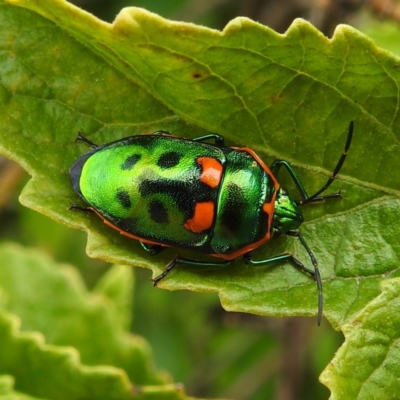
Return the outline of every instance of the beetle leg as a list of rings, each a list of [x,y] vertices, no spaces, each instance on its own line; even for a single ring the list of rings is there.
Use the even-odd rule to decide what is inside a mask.
[[[309,255],[311,261],[314,267],[314,278],[316,282],[319,293],[318,312],[318,324],[319,326],[321,321],[322,315],[323,304],[322,285],[322,281],[321,276],[319,270],[317,261],[313,253],[307,244],[300,232],[296,231],[287,231],[285,235],[293,236],[298,238]]]
[[[171,133],[166,131],[158,130],[160,131],[156,131],[152,134],[157,135],[171,135]]]
[[[275,160],[270,167],[271,170],[276,177],[281,167],[284,166],[289,173],[292,179],[302,198],[302,200],[296,201],[297,204],[302,205],[313,202],[317,202],[322,201],[326,199],[333,198],[341,198],[340,191],[330,194],[322,196],[319,196],[319,194],[326,190],[331,184],[336,177],[336,175],[332,175],[328,180],[329,184],[324,185],[323,190],[319,190],[318,192],[311,196],[308,195],[303,185],[297,175],[294,169],[290,163],[284,160]]]
[[[306,267],[297,259],[290,253],[285,253],[275,256],[269,258],[264,260],[252,260],[253,254],[250,252],[243,255],[244,263],[254,266],[264,266],[272,264],[277,264],[285,262],[289,262],[293,264],[297,268],[305,272],[315,278],[315,272],[312,270]]]
[[[205,141],[210,139],[214,139],[215,143],[215,145],[219,147],[223,147],[225,146],[224,137],[218,134],[214,133],[212,133],[192,139],[194,141]]]
[[[348,134],[345,146],[344,151],[340,157],[338,162],[332,174],[322,188],[312,195],[308,195],[303,185],[299,179],[294,169],[291,164],[284,160],[275,160],[270,167],[271,170],[276,177],[281,167],[284,166],[290,175],[294,183],[301,194],[302,200],[296,202],[300,205],[303,205],[309,203],[322,201],[326,199],[333,198],[340,198],[340,191],[335,193],[322,196],[319,195],[326,191],[336,178],[347,156],[347,152],[351,144],[353,134],[353,130],[354,124],[351,120],[349,127]]]
[[[319,293],[318,300],[318,307],[317,322],[319,326],[322,320],[323,306],[322,283],[321,278],[317,264],[315,258],[312,253],[309,249],[301,235],[293,235],[291,236],[297,236],[305,247],[311,258],[315,269],[313,271],[307,268],[297,259],[290,253],[286,253],[263,260],[256,261],[252,260],[252,252],[247,253],[243,255],[243,258],[246,263],[253,266],[264,266],[266,265],[284,262],[286,261],[291,263],[297,268],[313,276],[315,281],[316,281]]]
[[[142,247],[148,254],[153,256],[158,254],[162,251],[166,249],[166,247],[164,246],[158,245],[154,245],[150,246],[140,241],[139,242]]]
[[[99,146],[95,144],[81,134],[81,132],[78,132],[77,139],[76,137],[75,142],[83,142],[85,143],[94,149],[98,147],[100,147]]]
[[[154,286],[157,286],[158,282],[164,278],[177,264],[199,267],[224,267],[229,265],[235,260],[231,260],[223,262],[214,262],[200,261],[188,259],[184,258],[176,257],[167,264],[162,273],[153,279],[152,280]]]
[[[210,133],[210,134],[205,135],[191,139],[193,141],[197,141],[201,142],[206,141],[212,139],[215,141],[215,145],[219,147],[223,147],[225,146],[224,137],[218,134],[214,133]],[[157,131],[152,134],[156,135],[171,135],[171,133],[166,131]]]
[[[284,160],[280,160],[278,159],[273,162],[270,167],[271,170],[274,175],[277,176],[282,166],[286,168],[286,169],[290,175],[295,185],[299,191],[302,198],[304,199],[308,199],[309,197],[304,187],[298,177],[295,171],[291,165],[291,164]]]
[[[69,208],[67,209],[70,210],[76,210],[84,212],[94,212],[93,208],[91,207],[83,207],[73,203],[71,203]]]

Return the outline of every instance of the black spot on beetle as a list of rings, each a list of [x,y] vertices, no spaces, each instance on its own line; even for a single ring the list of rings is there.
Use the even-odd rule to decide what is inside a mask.
[[[136,234],[137,234],[138,219],[136,218],[129,217],[127,218],[117,218],[112,221],[117,226],[123,230],[125,232]]]
[[[159,158],[157,162],[157,165],[162,168],[165,169],[171,168],[179,164],[179,162],[181,158],[181,154],[177,153],[179,152],[170,151],[170,152],[163,153]]]
[[[171,197],[174,201],[176,206],[183,214],[187,218],[191,218],[193,215],[194,199],[199,202],[209,201],[213,196],[214,189],[212,189],[198,180],[193,181],[188,179],[187,181],[168,179],[159,179],[155,180],[147,179],[142,179],[139,185],[139,193],[144,198],[156,194],[160,194]]]
[[[116,196],[119,203],[126,209],[130,209],[132,205],[128,192],[121,188],[120,187],[117,191],[117,196]]]
[[[140,160],[141,156],[140,154],[135,154],[128,156],[124,162],[121,166],[121,169],[124,170],[128,170],[132,169],[135,164]]]
[[[149,213],[150,217],[155,223],[162,224],[167,223],[169,222],[168,213],[168,212],[164,205],[161,201],[157,200],[154,200],[150,202],[149,207]]]
[[[221,213],[221,218],[223,225],[233,233],[238,234],[242,227],[242,217],[241,210],[246,209],[247,204],[243,194],[239,186],[235,184],[229,184],[226,189],[228,192],[228,201],[225,203]]]

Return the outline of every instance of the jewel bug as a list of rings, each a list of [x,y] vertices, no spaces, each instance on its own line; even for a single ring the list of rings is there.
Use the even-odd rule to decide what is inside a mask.
[[[315,279],[318,290],[318,324],[320,324],[323,309],[322,282],[316,259],[299,230],[304,220],[301,206],[331,198],[340,198],[340,192],[323,195],[337,176],[346,158],[353,137],[353,123],[351,121],[344,150],[332,174],[324,185],[313,195],[309,196],[291,164],[284,160],[275,160],[269,168],[252,149],[246,148],[226,147],[222,135],[210,134],[192,139],[181,138],[164,131],[127,137],[101,146],[95,144],[80,134],[76,140],[91,146],[92,150],[79,157],[71,167],[69,171],[73,188],[89,207],[82,207],[74,204],[69,208],[96,213],[105,223],[126,236],[138,240],[144,250],[152,256],[169,247],[187,248],[219,258],[224,261],[199,261],[177,256],[169,262],[162,273],[152,280],[155,286],[178,264],[193,266],[217,267],[226,266],[242,255],[247,264],[257,266],[288,262]],[[253,260],[253,251],[281,233],[298,238],[308,254],[314,269],[309,269],[289,252],[262,260]],[[279,183],[276,177],[282,167],[286,169],[300,195],[300,200],[294,201]]]

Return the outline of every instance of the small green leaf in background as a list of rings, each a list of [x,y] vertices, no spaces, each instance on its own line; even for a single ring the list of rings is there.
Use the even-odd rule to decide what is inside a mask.
[[[3,400],[44,400],[43,398],[41,399],[40,398],[26,395],[23,394],[14,390],[14,385],[15,381],[13,377],[9,375],[0,375],[0,399]]]
[[[56,265],[46,257],[35,251],[28,251],[17,245],[3,244],[0,248],[0,257],[2,264],[0,270],[0,341],[1,345],[0,374],[8,374],[13,376],[18,391],[50,399],[129,399],[137,398],[152,399],[155,392],[164,399],[186,399],[182,389],[171,384],[169,379],[155,370],[148,345],[144,340],[127,332],[126,327],[131,310],[129,303],[133,289],[130,267],[116,266],[107,273],[92,295],[87,292],[73,267]]]
[[[398,399],[400,391],[400,384],[398,378],[400,371],[399,359],[400,355],[399,343],[400,333],[400,278],[387,280],[382,283],[382,294],[369,303],[367,307],[354,318],[342,327],[344,333],[346,337],[346,341],[322,375],[321,379],[332,391],[331,400],[363,399],[361,400],[386,399]]]
[[[20,196],[23,204],[69,226],[88,231],[88,255],[116,263],[151,268],[156,275],[175,254],[175,250],[168,250],[158,258],[150,259],[135,242],[119,235],[93,216],[67,211],[69,204],[79,201],[69,182],[68,168],[86,149],[73,141],[80,130],[95,143],[103,144],[122,137],[161,129],[190,138],[208,132],[217,132],[225,136],[229,145],[252,147],[268,163],[277,158],[288,160],[295,167],[310,194],[326,182],[343,150],[350,121],[355,123],[354,139],[339,177],[331,187],[332,192],[340,189],[343,199],[305,208],[304,236],[318,259],[324,286],[325,315],[335,328],[347,327],[359,318],[381,298],[381,280],[399,277],[399,206],[400,180],[397,173],[400,152],[399,147],[400,61],[350,26],[339,26],[330,40],[305,21],[296,19],[283,36],[246,18],[233,19],[222,32],[190,24],[169,21],[141,9],[124,9],[112,24],[105,23],[61,0],[0,0],[0,152],[21,164],[33,176]],[[316,315],[317,289],[313,281],[289,265],[268,269],[251,267],[238,260],[232,268],[219,271],[178,268],[159,285],[164,288],[216,292],[227,310],[274,316]],[[111,348],[103,349],[100,337],[96,352],[78,337],[70,336],[67,326],[53,331],[39,318],[47,340],[57,339],[62,346],[65,333],[81,353],[82,362],[97,364],[103,360],[126,370],[131,380],[130,361],[125,363],[122,354],[127,345],[119,336],[131,321],[127,314],[129,283],[120,283],[125,269],[113,269],[93,292],[111,300],[110,324],[105,330],[110,337]],[[347,367],[346,353],[342,351],[329,368],[329,379],[323,379],[333,391],[355,396],[366,368],[360,368],[360,375],[353,383],[340,376],[341,361]],[[308,264],[308,256],[295,239],[280,238],[256,252],[259,259],[289,251]],[[380,397],[395,398],[391,381],[378,369]],[[36,317],[23,310],[22,327],[29,326],[41,311],[35,307]],[[374,351],[359,352],[361,365],[374,362]],[[352,325],[357,342],[363,344],[361,327]],[[386,316],[397,311],[394,303],[388,302]],[[292,190],[288,177],[283,174],[278,179]],[[114,337],[109,330],[110,325],[118,327]],[[84,315],[77,313],[75,324]]]

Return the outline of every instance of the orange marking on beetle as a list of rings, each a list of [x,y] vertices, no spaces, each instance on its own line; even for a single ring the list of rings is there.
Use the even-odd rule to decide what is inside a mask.
[[[184,227],[188,230],[194,233],[199,233],[212,227],[214,216],[214,204],[211,200],[206,202],[200,202],[195,204],[194,213],[193,218],[189,219],[184,223]]]
[[[233,149],[246,152],[251,155],[250,156],[256,160],[256,161],[261,167],[263,169],[266,171],[269,177],[273,182],[274,184],[275,190],[278,190],[280,187],[280,185],[273,174],[269,168],[259,156],[251,149],[246,147],[242,148],[236,147],[232,147],[232,149]]]
[[[202,168],[202,172],[199,180],[212,188],[214,188],[218,186],[222,178],[223,168],[220,162],[214,158],[210,157],[199,157],[196,161]]]
[[[271,203],[264,203],[263,206],[263,211],[269,216],[273,215],[274,210],[275,206],[274,202],[269,202]]]
[[[215,257],[220,258],[227,260],[232,260],[240,256],[245,254],[258,248],[270,240],[272,235],[272,227],[273,217],[275,205],[276,191],[275,191],[269,203],[263,203],[263,211],[268,214],[268,220],[267,227],[268,225],[268,230],[263,238],[256,242],[248,245],[240,249],[233,253],[229,254],[210,254]]]

